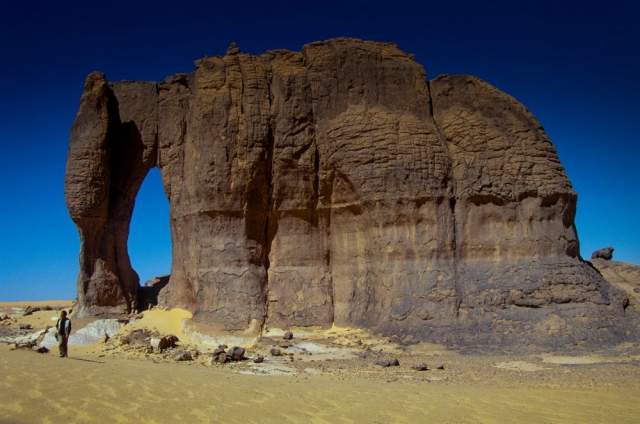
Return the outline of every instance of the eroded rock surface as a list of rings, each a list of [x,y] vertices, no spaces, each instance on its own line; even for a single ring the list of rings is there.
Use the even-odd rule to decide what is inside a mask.
[[[82,240],[78,286],[80,314],[129,311],[137,304],[138,280],[127,255],[127,234],[136,193],[149,168],[159,166],[170,205],[173,260],[170,282],[160,290],[159,303],[193,310],[195,318],[224,330],[236,330],[317,325],[361,326],[415,340],[428,339],[453,344],[511,345],[615,342],[626,336],[625,295],[604,281],[599,273],[580,259],[574,222],[576,198],[552,144],[537,120],[517,101],[474,76],[444,76],[428,82],[423,67],[393,44],[346,39],[310,43],[299,52],[277,50],[254,56],[230,47],[226,55],[200,59],[192,73],[174,75],[159,83],[109,82],[100,72],[88,75],[71,138],[65,183],[67,203]]]

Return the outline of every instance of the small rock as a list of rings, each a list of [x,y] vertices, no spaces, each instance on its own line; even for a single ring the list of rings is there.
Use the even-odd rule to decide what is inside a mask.
[[[440,370],[444,370],[445,368],[444,364],[438,364],[437,366],[436,364],[436,369]]]
[[[292,340],[293,338],[294,337],[292,332],[290,331],[286,331],[283,336],[283,339],[286,340]]]
[[[8,320],[11,318],[7,315],[5,314],[1,316],[0,317],[0,321],[3,321]]]
[[[20,324],[19,329],[24,330],[31,330],[32,328],[33,327],[29,324]]]
[[[384,359],[375,361],[375,365],[377,365],[382,367],[399,366],[400,364],[397,358],[395,358],[390,360]]]
[[[237,346],[231,349],[228,354],[229,354],[231,360],[234,361],[241,361],[245,359],[245,349]]]
[[[48,353],[49,351],[49,350],[47,347],[43,346],[40,347],[34,347],[33,350],[38,353]]]
[[[29,305],[30,306],[27,306],[23,313],[23,316],[28,316],[34,313],[35,312],[40,311],[40,308],[38,307],[33,307]]]
[[[289,342],[285,341],[280,341],[278,344],[279,347],[285,349],[289,348],[292,345]]]
[[[264,361],[264,357],[261,355],[259,355],[255,358],[254,358],[253,362],[256,363],[262,363]]]
[[[192,361],[193,359],[192,354],[188,351],[180,351],[174,356],[174,360],[177,361]]]
[[[218,346],[218,349],[220,349],[224,350],[228,348],[229,347],[225,344],[222,344]]]
[[[154,347],[154,350],[161,352],[168,349],[173,348],[177,345],[175,344],[180,340],[174,335],[168,335],[160,338],[158,342],[157,347]]]
[[[37,344],[36,340],[31,340],[33,341],[23,342],[18,342],[14,343],[14,345],[13,349],[33,349],[36,345]]]
[[[270,354],[273,356],[282,356],[282,353],[280,349],[276,348],[273,348],[270,350]]]
[[[640,293],[640,287],[636,287],[632,290],[636,293]]]
[[[225,364],[224,363],[230,362],[230,359],[228,355],[224,351],[216,355],[212,356],[213,362]]]
[[[416,370],[417,371],[427,371],[428,369],[428,368],[427,364],[423,363],[419,363],[413,366],[412,365],[412,369]]]

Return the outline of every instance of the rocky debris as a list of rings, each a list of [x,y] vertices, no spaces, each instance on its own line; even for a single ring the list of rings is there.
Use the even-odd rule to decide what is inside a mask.
[[[230,357],[227,354],[224,350],[220,351],[217,351],[212,354],[211,359],[212,364],[213,362],[223,364],[231,361]]]
[[[194,72],[170,76],[162,82],[110,82],[98,71],[87,76],[70,139],[65,179],[65,199],[82,241],[77,316],[130,312],[138,307],[138,278],[128,259],[127,238],[136,194],[150,168],[159,167],[172,212],[173,256],[171,278],[158,294],[158,304],[169,307],[188,303],[196,319],[230,331],[242,331],[255,324],[284,328],[320,325],[359,326],[381,333],[458,345],[506,346],[560,346],[580,341],[583,345],[615,343],[638,332],[632,316],[623,312],[628,298],[580,259],[574,222],[577,196],[543,127],[522,104],[489,84],[469,75],[441,76],[429,82],[423,67],[394,44],[343,38],[305,44],[301,52],[278,50],[259,55],[245,54],[232,45],[225,56],[206,57],[196,62]],[[550,332],[548,318],[555,314],[564,322],[562,331]]]
[[[283,339],[286,340],[292,340],[293,338],[294,337],[292,332],[290,331],[286,331],[283,336]]]
[[[195,358],[194,357],[190,351],[178,351],[172,358],[176,361],[191,361]]]
[[[212,354],[210,360],[211,363],[220,363],[235,362],[242,361],[247,359],[245,355],[246,352],[244,348],[236,346],[233,347],[227,351],[224,350],[228,347],[225,345],[220,345]]]
[[[32,315],[32,314],[41,310],[41,308],[37,307],[33,307],[29,305],[29,306],[26,307],[23,313],[23,316],[27,316]]]
[[[20,324],[19,327],[20,330],[29,330],[33,329],[32,325],[30,324]]]
[[[396,358],[392,358],[394,359],[383,359],[377,360],[373,363],[376,365],[383,367],[399,366],[400,364],[399,360]]]
[[[275,357],[282,356],[282,351],[280,349],[276,348],[271,348],[270,350],[270,354]]]
[[[17,342],[13,344],[13,349],[34,349],[36,346],[37,345],[35,341],[30,341],[26,342]]]
[[[253,359],[254,364],[255,363],[260,363],[264,362],[264,357],[261,355],[259,355],[257,356]]]
[[[177,336],[173,335],[167,335],[160,337],[154,337],[150,339],[150,345],[154,352],[159,353],[164,352],[165,350],[174,348],[179,340]]]
[[[135,329],[121,336],[119,340],[122,345],[152,345],[151,339],[157,339],[159,345],[160,338],[156,337],[156,334],[146,329]]]
[[[592,253],[591,258],[592,259],[597,259],[612,260],[613,256],[614,248],[612,247],[605,247],[607,248],[602,248],[597,250]]]
[[[413,365],[411,368],[417,371],[425,371],[429,370],[428,366],[424,363],[420,363]]]

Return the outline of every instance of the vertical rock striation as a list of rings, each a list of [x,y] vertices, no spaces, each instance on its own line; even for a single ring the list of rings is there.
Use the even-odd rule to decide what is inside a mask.
[[[300,52],[274,50],[255,57],[231,47],[225,56],[202,58],[190,74],[177,74],[160,83],[109,82],[99,73],[88,75],[70,142],[65,185],[67,204],[82,237],[78,291],[81,314],[121,312],[135,308],[138,280],[127,255],[128,228],[137,191],[149,168],[159,166],[170,205],[173,258],[171,280],[161,292],[161,304],[189,308],[198,319],[222,330],[258,330],[265,325],[282,327],[321,325],[359,326],[416,340],[429,339],[453,344],[517,345],[526,334],[528,343],[547,346],[570,342],[609,343],[624,337],[626,297],[580,259],[574,222],[576,198],[552,144],[535,118],[517,101],[484,82],[469,76],[443,76],[429,82],[422,67],[393,44],[346,39],[307,44]]]

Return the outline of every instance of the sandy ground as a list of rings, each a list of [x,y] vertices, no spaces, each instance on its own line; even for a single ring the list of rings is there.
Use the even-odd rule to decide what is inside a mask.
[[[335,329],[308,332],[298,331],[291,347],[282,350],[295,354],[277,358],[268,356],[268,348],[282,339],[278,330],[272,331],[266,342],[247,339],[248,357],[262,352],[266,359],[262,365],[247,361],[222,365],[206,365],[206,353],[194,361],[178,363],[165,356],[127,350],[117,344],[117,338],[87,346],[71,346],[69,359],[58,358],[55,351],[41,354],[0,344],[0,423],[64,422],[127,423],[203,422],[247,423],[292,422],[332,423],[346,422],[386,423],[394,422],[479,423],[640,423],[640,358],[637,345],[622,345],[609,351],[578,355],[545,354],[524,356],[502,355],[462,355],[437,345],[423,344],[405,348],[354,329]],[[202,336],[187,333],[189,316],[187,311],[148,311],[143,318],[125,326],[123,332],[138,328],[154,328],[158,331],[179,334],[185,344],[198,342],[202,353],[209,350]],[[372,364],[377,357],[396,357],[401,366],[384,368]],[[418,362],[426,362],[432,370],[419,372],[410,368]],[[371,357],[360,357],[367,347],[377,353]],[[57,311],[41,311],[41,322]],[[17,323],[33,318],[14,315]],[[445,370],[434,369],[436,364],[444,364]]]

